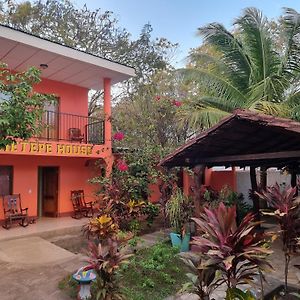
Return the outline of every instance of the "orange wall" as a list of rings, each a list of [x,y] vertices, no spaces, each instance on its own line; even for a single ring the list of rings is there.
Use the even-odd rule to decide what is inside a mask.
[[[234,167],[233,170],[228,170],[230,171],[224,170],[213,171],[212,169],[207,169],[205,173],[205,185],[209,186],[218,191],[219,191],[226,185],[230,187],[233,191],[236,191],[236,173]]]
[[[220,191],[225,185],[229,187],[234,191],[236,191],[236,174],[235,169],[229,171],[225,170],[221,170],[215,171],[207,168],[205,171],[205,185],[209,186],[218,191]],[[186,195],[190,195],[191,193],[190,187],[194,185],[193,180],[193,176],[189,176],[188,172],[183,172],[183,190]],[[149,199],[152,202],[158,202],[161,196],[158,184],[150,184],[149,189],[151,192]]]
[[[41,83],[35,86],[34,91],[41,93],[50,94],[54,94],[59,97],[60,101],[59,102],[59,112],[64,113],[76,114],[86,116],[88,115],[88,89],[81,87],[60,82],[47,79],[42,79]]]
[[[13,165],[14,169],[13,174],[13,193],[20,193],[22,200],[22,207],[29,207],[29,216],[37,216],[38,192],[38,166],[48,166],[59,167],[59,183],[58,206],[58,210],[59,214],[70,212],[73,210],[71,201],[70,200],[70,190],[76,190],[83,189],[86,195],[93,196],[94,187],[86,181],[95,175],[95,170],[93,166],[85,166],[87,159],[79,158],[49,157],[35,157],[34,160],[21,155],[4,155],[0,157],[0,165]],[[2,200],[0,203],[0,219],[3,219],[3,213]],[[86,200],[92,200],[90,197]]]

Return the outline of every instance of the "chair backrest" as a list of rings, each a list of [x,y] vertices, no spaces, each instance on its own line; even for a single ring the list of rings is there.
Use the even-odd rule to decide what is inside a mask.
[[[70,140],[82,139],[83,137],[81,133],[81,132],[80,128],[69,128],[69,136]]]
[[[7,214],[12,214],[21,213],[22,209],[21,204],[21,199],[20,194],[15,194],[11,195],[4,195],[3,198],[3,203],[4,213]]]
[[[79,207],[81,207],[85,205],[84,196],[84,191],[82,190],[72,190],[71,193],[71,200],[74,208]]]

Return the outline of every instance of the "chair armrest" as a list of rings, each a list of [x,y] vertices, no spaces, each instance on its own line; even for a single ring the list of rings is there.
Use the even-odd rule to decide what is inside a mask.
[[[85,205],[90,206],[92,207],[94,203],[95,202],[91,201],[89,202],[85,202]]]

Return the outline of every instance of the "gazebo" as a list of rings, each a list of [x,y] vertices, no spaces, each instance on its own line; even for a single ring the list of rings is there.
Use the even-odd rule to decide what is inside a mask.
[[[207,167],[220,166],[231,167],[250,167],[250,173],[252,190],[257,191],[256,172],[256,168],[259,167],[264,171],[268,168],[275,167],[279,168],[288,167],[292,176],[291,183],[292,187],[296,185],[296,171],[300,162],[300,123],[287,119],[275,117],[247,110],[236,110],[233,114],[223,119],[219,123],[207,130],[199,134],[167,156],[160,163],[160,165],[170,168],[178,166],[185,167],[195,167],[200,165]],[[258,199],[254,201],[254,211],[258,212],[259,206]]]

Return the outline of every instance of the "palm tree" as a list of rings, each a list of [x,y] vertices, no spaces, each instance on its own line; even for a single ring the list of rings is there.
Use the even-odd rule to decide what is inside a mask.
[[[269,21],[264,17],[260,11],[254,8],[246,8],[242,16],[234,22],[234,33],[229,32],[224,26],[218,23],[212,23],[198,30],[206,47],[211,47],[215,51],[195,51],[191,56],[191,66],[182,71],[187,80],[193,81],[197,90],[181,111],[181,119],[189,121],[191,127],[195,129],[207,128],[216,123],[223,117],[238,108],[245,108],[277,116],[286,117],[300,120],[300,14],[295,10],[286,8],[283,15],[277,24],[280,34],[271,30]],[[282,43],[278,49],[278,40],[279,36]]]

